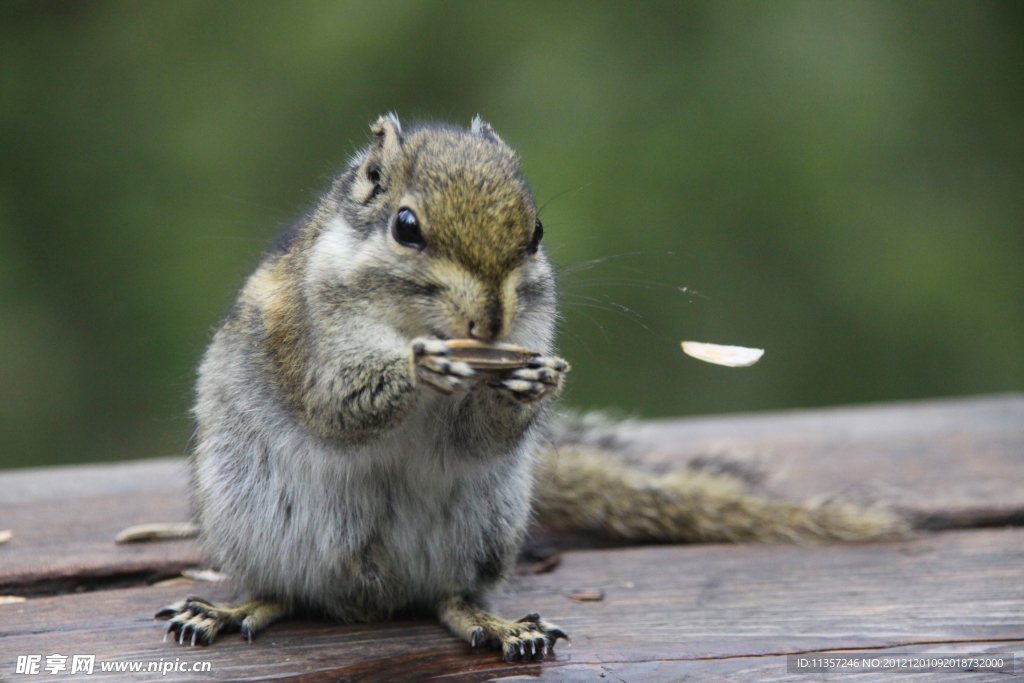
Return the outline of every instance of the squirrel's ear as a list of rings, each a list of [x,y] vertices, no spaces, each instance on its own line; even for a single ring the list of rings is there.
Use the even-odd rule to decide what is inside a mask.
[[[505,143],[496,133],[491,125],[483,120],[478,114],[471,122],[470,132],[474,134],[496,143],[503,144]]]
[[[363,203],[368,202],[387,189],[390,172],[401,152],[402,140],[400,123],[396,115],[391,113],[381,117],[370,127],[375,139],[360,167],[359,178],[354,191]]]
[[[393,144],[400,146],[402,141],[401,138],[401,126],[398,117],[392,111],[378,119],[371,128],[375,141],[374,146],[388,147]]]

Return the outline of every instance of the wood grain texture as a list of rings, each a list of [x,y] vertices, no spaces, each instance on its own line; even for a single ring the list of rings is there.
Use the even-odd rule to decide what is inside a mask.
[[[640,465],[658,469],[683,466],[697,458],[718,458],[720,462],[753,463],[764,475],[764,487],[780,495],[811,497],[837,493],[854,499],[887,501],[911,512],[933,529],[1024,522],[1024,394],[1000,396],[746,415],[638,422],[618,428]],[[192,540],[118,547],[111,542],[117,532],[132,524],[188,520],[187,465],[184,458],[164,458],[115,464],[0,471],[0,528],[11,529],[15,536],[0,548],[0,594],[44,595],[96,587],[137,584],[176,574],[182,568],[203,563],[203,553]],[[597,547],[622,543],[587,536],[550,535],[534,529],[535,547]]]
[[[230,586],[180,581],[165,585],[42,598],[0,607],[0,675],[12,673],[17,654],[97,654],[97,661],[211,661],[212,671],[204,676],[133,674],[131,680],[415,680],[483,680],[521,675],[551,680],[600,680],[600,672],[626,681],[673,680],[700,673],[736,681],[757,680],[770,673],[784,680],[811,680],[785,676],[785,654],[850,649],[919,648],[929,652],[1019,649],[1024,635],[1024,584],[1021,580],[1024,529],[942,532],[903,542],[817,546],[763,545],[674,546],[565,552],[561,565],[549,574],[517,578],[493,606],[510,617],[536,610],[567,630],[573,639],[571,648],[560,642],[554,659],[541,665],[507,665],[493,651],[474,651],[429,619],[356,626],[304,620],[277,623],[248,644],[238,634],[226,635],[209,648],[189,648],[162,641],[163,625],[151,619],[156,609],[191,592],[216,600],[230,597]],[[567,596],[578,588],[600,588],[606,597],[600,602],[576,602]],[[84,680],[109,680],[118,677],[98,671]]]
[[[752,466],[764,474],[763,486],[774,493],[805,498],[836,493],[856,500],[891,502],[934,528],[965,527],[1024,522],[1024,394],[775,412],[747,415],[645,421],[626,426],[619,430],[640,463],[660,470],[698,459],[718,458],[721,462]]]
[[[117,547],[112,541],[117,532],[129,525],[155,521],[188,521],[187,471],[182,457],[126,463],[7,471],[0,474],[0,524],[14,532],[12,538],[0,548],[0,594],[45,595],[101,587],[147,583],[173,575],[202,561],[203,555],[194,540]]]
[[[192,592],[215,600],[233,597],[231,585],[185,581],[147,585],[204,561],[194,541],[116,546],[113,535],[130,524],[188,520],[187,469],[182,457],[127,463],[0,472],[0,528],[13,530],[13,537],[0,547],[0,594],[30,595],[28,602],[0,604],[0,679],[12,678],[17,654],[96,654],[98,661],[210,661],[209,674],[92,674],[90,680],[489,680],[493,679],[675,681],[688,677],[728,681],[806,681],[807,675],[785,673],[785,654],[853,649],[943,652],[1024,650],[1024,529],[982,529],[928,534],[906,541],[868,544],[801,546],[773,545],[656,546],[562,552],[557,561],[536,564],[549,572],[515,577],[493,606],[506,617],[538,611],[571,633],[572,648],[560,642],[555,659],[540,665],[507,665],[494,652],[474,652],[430,619],[352,626],[300,619],[273,626],[250,646],[236,634],[225,636],[211,648],[185,648],[161,641],[164,626],[151,618],[155,610]],[[756,463],[770,492],[803,497],[834,493],[894,503],[936,528],[1024,522],[1024,395],[636,423],[619,428],[639,465],[659,470],[703,459],[716,466]],[[843,680],[1006,680],[1006,674],[950,674],[937,675],[844,674]],[[572,600],[583,591],[602,600]],[[67,672],[49,678],[74,681]]]

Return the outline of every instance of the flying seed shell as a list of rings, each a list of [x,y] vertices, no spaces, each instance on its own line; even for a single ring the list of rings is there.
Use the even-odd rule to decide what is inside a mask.
[[[764,353],[764,349],[749,348],[745,347],[721,345],[688,341],[683,341],[682,346],[683,351],[688,355],[702,361],[729,367],[747,367],[756,363]]]
[[[0,544],[4,543],[10,539],[13,535],[13,532],[10,530],[2,530],[0,533]]]

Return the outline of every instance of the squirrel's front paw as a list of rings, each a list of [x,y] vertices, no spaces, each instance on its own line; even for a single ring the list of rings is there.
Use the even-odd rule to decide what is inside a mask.
[[[517,401],[523,403],[530,403],[557,393],[561,390],[564,374],[569,368],[568,363],[563,359],[556,357],[545,357],[541,356],[531,361],[529,366],[508,372],[500,378],[488,383],[493,387]]]
[[[443,340],[427,337],[419,337],[412,342],[413,362],[417,378],[432,388],[444,394],[448,394],[468,388],[469,384],[468,380],[476,374],[468,363],[449,359],[450,348]]]

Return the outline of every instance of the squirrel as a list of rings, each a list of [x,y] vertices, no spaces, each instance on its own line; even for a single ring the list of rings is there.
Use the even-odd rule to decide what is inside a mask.
[[[213,337],[199,368],[192,467],[193,514],[210,559],[249,594],[247,602],[217,605],[193,596],[159,611],[179,643],[210,644],[220,632],[241,631],[246,638],[292,613],[318,614],[346,622],[381,620],[397,613],[430,613],[472,646],[500,649],[506,661],[542,660],[567,633],[535,614],[509,621],[486,610],[486,597],[510,574],[530,521],[636,539],[675,541],[866,539],[899,533],[902,521],[888,512],[835,503],[811,504],[761,497],[729,472],[682,471],[656,475],[625,464],[612,447],[588,440],[584,429],[553,424],[552,399],[560,392],[569,364],[554,353],[557,314],[556,275],[541,246],[544,230],[515,151],[477,116],[468,129],[428,123],[405,130],[390,113],[372,125],[372,143],[352,160],[312,211],[285,232],[264,256]],[[519,345],[539,352],[533,363],[497,375],[479,373],[452,354],[451,341],[462,339]]]

